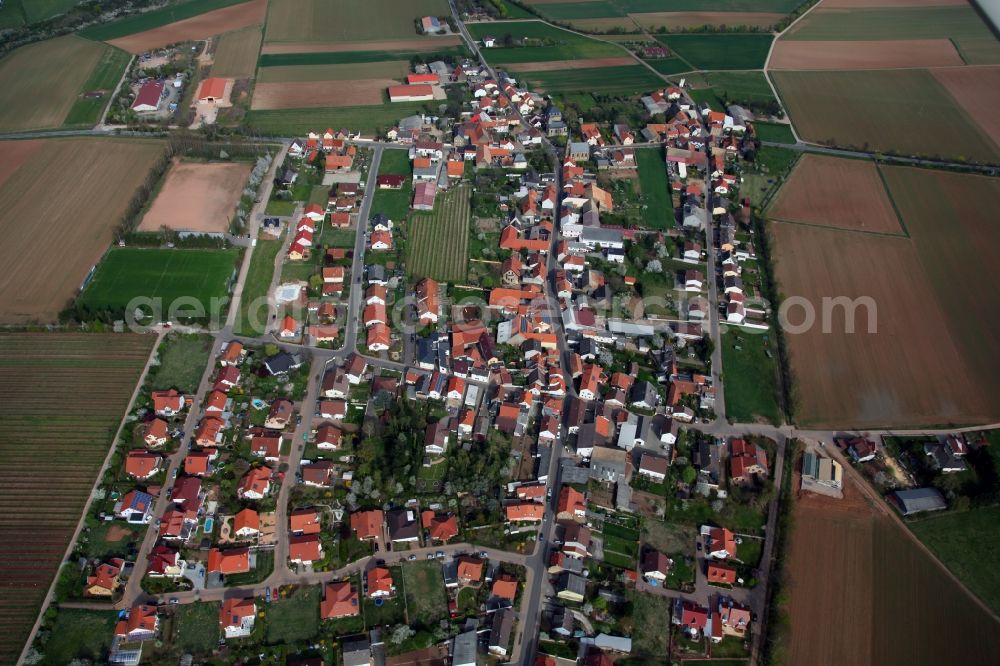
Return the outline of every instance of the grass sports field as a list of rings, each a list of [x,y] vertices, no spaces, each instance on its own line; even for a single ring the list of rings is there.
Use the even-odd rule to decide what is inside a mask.
[[[976,124],[932,74],[924,70],[893,70],[887,71],[815,72],[777,71],[770,73],[797,132],[803,139],[824,144],[896,152],[907,155],[919,155],[969,159],[982,162],[997,162],[1000,158],[1000,150]]]
[[[438,195],[434,212],[430,214],[413,213],[409,222],[407,266],[409,276],[414,279],[428,277],[453,283],[464,280],[467,274],[468,250],[468,237],[471,217],[470,196],[470,186],[464,185]]]
[[[446,0],[411,0],[402,4],[394,0],[370,0],[362,4],[346,0],[271,0],[268,9],[264,42],[337,42],[381,40],[413,38],[417,36],[414,19],[427,15],[444,16],[450,13]]]
[[[645,207],[642,213],[644,227],[650,229],[657,229],[664,230],[672,226],[674,220],[672,204],[663,152],[660,147],[636,149],[636,158],[643,203]]]
[[[155,249],[113,247],[99,265],[91,281],[78,299],[78,307],[92,312],[107,311],[124,312],[129,302],[136,298],[162,299],[162,311],[165,318],[171,304],[182,299],[194,299],[209,311],[211,298],[225,298],[239,253],[237,249],[223,250]]]
[[[112,234],[135,191],[145,180],[152,166],[163,157],[164,145],[156,140],[74,138],[45,140],[0,142],[0,234],[5,239],[0,248],[0,261],[7,268],[0,284],[0,309],[5,323],[52,322],[71,301],[93,265],[98,262],[112,240]],[[25,220],[45,220],[45,224],[25,224]],[[67,167],[78,176],[66,179]]]
[[[65,123],[85,123],[94,124],[123,72],[128,59],[120,52],[107,46],[69,35],[28,45],[15,50],[0,61],[0,87],[4,92],[4,103],[0,105],[0,131],[6,132],[60,127]],[[86,90],[106,89],[108,93],[103,97],[93,100],[85,100],[80,97]]]
[[[252,26],[247,28],[226,33],[220,37],[214,56],[211,75],[216,77],[233,78],[248,78],[253,77],[255,70],[262,37],[261,26]]]
[[[656,38],[697,69],[720,70],[759,69],[764,66],[773,36],[766,33],[725,33],[721,34],[691,34],[663,36]]]
[[[247,124],[260,133],[273,136],[294,136],[304,134],[320,126],[348,127],[363,133],[367,136],[383,132],[397,123],[401,118],[423,112],[425,108],[425,102],[407,102],[376,106],[348,106],[333,108],[320,108],[265,110],[252,110],[247,115]]]
[[[0,527],[6,538],[0,554],[0,582],[4,591],[0,625],[0,663],[15,663],[87,501],[94,482],[156,338],[151,335],[53,333],[10,333],[0,335],[0,466],[21,471],[0,483]],[[52,663],[70,663],[57,657]]]
[[[80,35],[89,39],[101,41],[106,41],[154,29],[173,23],[194,17],[207,12],[243,3],[248,0],[188,0],[188,1],[143,13],[122,20],[95,26],[79,31]]]
[[[664,82],[641,64],[611,67],[525,72],[519,76],[533,89],[538,89],[550,94],[585,90],[598,94],[638,94],[661,87]]]

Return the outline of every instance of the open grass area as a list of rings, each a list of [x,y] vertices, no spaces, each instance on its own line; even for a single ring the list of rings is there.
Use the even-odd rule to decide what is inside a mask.
[[[106,41],[163,26],[214,10],[246,2],[248,0],[191,0],[146,12],[118,21],[90,27],[78,32],[82,37],[99,41]]]
[[[208,334],[185,334],[173,332],[169,334],[160,345],[157,353],[159,364],[151,368],[149,381],[150,385],[160,389],[174,388],[185,394],[195,393],[205,369],[214,339]]]
[[[72,662],[76,659],[89,659],[99,663],[104,660],[110,647],[114,628],[117,621],[117,613],[113,610],[104,611],[87,609],[61,608],[58,613],[48,641],[45,645],[43,665],[63,666]]]
[[[238,334],[255,336],[263,334],[267,316],[266,299],[273,275],[276,257],[282,246],[280,239],[266,241],[263,235],[254,249],[243,290],[234,329]]]
[[[583,90],[599,94],[620,94],[627,95],[643,93],[662,86],[663,81],[641,64],[630,65],[562,70],[523,72],[520,77],[533,89],[538,89],[550,94]]]
[[[361,132],[366,136],[379,135],[397,123],[401,118],[423,112],[428,102],[402,102],[377,106],[348,106],[332,108],[283,109],[277,110],[250,110],[247,115],[247,123],[259,133],[274,136],[292,136],[301,135],[320,126],[331,126],[342,127]]]
[[[129,63],[130,55],[124,51],[110,46],[106,46],[100,60],[80,90],[80,94],[69,111],[64,121],[65,126],[93,126],[100,120],[105,106],[109,103],[113,92]],[[98,97],[88,97],[84,94],[102,90],[103,95]]]
[[[706,33],[704,34],[681,34],[657,37],[657,40],[669,47],[679,56],[699,69],[712,70],[726,70],[759,69],[764,66],[773,36],[767,33]]]
[[[266,639],[269,644],[284,644],[312,639],[318,632],[319,622],[321,588],[316,585],[300,587],[285,598],[274,601],[267,608],[266,621],[267,625]]]
[[[411,216],[407,260],[408,274],[415,279],[430,277],[440,281],[454,282],[464,280],[467,274],[468,252],[468,240],[471,214],[470,201],[471,187],[464,184],[438,196],[433,214],[416,213]]]
[[[149,312],[151,306],[158,309],[166,319],[172,307],[178,307],[177,318],[192,316],[193,306],[201,305],[205,314],[193,318],[201,319],[212,311],[213,299],[223,299],[228,291],[228,284],[240,253],[238,249],[220,250],[165,249],[131,248],[113,247],[99,265],[91,281],[79,297],[77,307],[80,311],[93,313],[110,312],[114,314],[123,313],[136,307],[142,307],[144,312]],[[216,309],[222,311],[217,300]]]
[[[781,411],[778,400],[777,354],[773,347],[771,336],[734,328],[725,332],[722,336],[723,368],[727,417],[733,422],[751,422],[763,420],[773,424],[781,423]]]
[[[416,561],[402,566],[403,583],[409,621],[413,624],[428,626],[448,616],[447,598],[445,592],[441,563],[437,560],[427,561]]]
[[[630,590],[627,595],[632,604],[633,615],[632,654],[636,656],[660,659],[666,654],[669,638],[669,633],[666,626],[671,616],[671,600],[665,597],[649,594],[643,594]]]
[[[790,125],[764,122],[755,122],[753,124],[757,137],[762,141],[787,144],[795,144],[795,138],[792,132]]]
[[[488,61],[495,64],[540,62],[589,58],[618,57],[626,55],[624,51],[614,45],[599,41],[538,21],[522,21],[497,24],[490,23],[472,24],[467,26],[471,35],[479,40],[486,36],[494,36],[497,40],[497,47],[483,50]]]
[[[217,602],[197,602],[175,606],[173,610],[172,631],[170,637],[172,648],[181,654],[188,653],[195,655],[206,655],[216,648],[220,633],[219,628],[219,615],[221,604]]]
[[[958,6],[918,7],[853,8],[849,10],[818,10],[812,12],[787,32],[781,39],[800,40],[904,40],[927,39],[980,39],[992,36],[988,28],[970,5]]]
[[[667,178],[666,167],[662,149],[657,147],[639,149],[635,151],[644,208],[642,212],[643,226],[650,229],[665,229],[673,224],[673,211]]]
[[[774,94],[763,72],[754,71],[752,72],[710,72],[705,75],[708,82],[719,99],[724,103],[748,106],[762,105],[776,100]]]
[[[372,215],[382,213],[395,222],[408,218],[412,193],[412,184],[411,169],[407,150],[383,150],[379,165],[378,175],[401,175],[406,176],[406,180],[402,188],[397,190],[377,189],[374,195],[371,210]]]

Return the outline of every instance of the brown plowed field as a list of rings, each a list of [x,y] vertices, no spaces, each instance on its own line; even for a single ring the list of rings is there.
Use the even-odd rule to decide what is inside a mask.
[[[241,162],[229,163],[186,163],[175,161],[170,167],[162,188],[138,227],[139,231],[157,231],[162,227],[200,232],[226,232],[250,172],[250,164]]]
[[[974,368],[962,354],[912,240],[908,239],[777,222],[771,224],[775,247],[776,273],[784,297],[808,303],[816,317],[813,325],[803,333],[786,332],[795,384],[797,421],[802,425],[837,428],[994,422],[997,399],[988,396],[974,380]],[[836,308],[823,327],[823,299],[827,298],[870,299],[874,304],[875,333],[869,334],[869,311],[862,306],[856,309],[853,334],[846,331],[844,308]],[[795,326],[804,322],[803,306],[788,311],[788,320]],[[950,268],[960,272],[963,264]]]
[[[0,323],[52,322],[74,296],[92,266],[100,259],[112,240],[112,232],[137,188],[146,178],[150,168],[163,152],[163,144],[157,141],[82,138],[46,140],[0,187],[0,265],[5,266],[0,278]],[[3,142],[5,151],[10,144]]]
[[[25,162],[39,149],[44,145],[44,140],[26,140],[22,141],[6,141],[0,142],[0,186]]]
[[[791,636],[786,663],[825,666],[853,665],[934,666],[941,664],[991,663],[1000,646],[1000,626],[982,614],[968,593],[948,578],[924,550],[917,548],[899,525],[870,506],[848,478],[843,501],[805,493],[793,500],[793,523],[786,570]]]
[[[163,26],[109,41],[109,43],[131,53],[136,54],[181,41],[206,39],[211,36],[263,23],[268,0],[251,0],[248,2],[219,9]]]
[[[506,66],[510,70],[521,72],[552,71],[575,69],[595,68],[633,65],[637,63],[632,57],[615,57],[611,58],[603,58],[538,62],[522,63],[512,63]]]
[[[383,104],[383,95],[388,87],[399,83],[390,79],[371,80],[323,81],[279,83],[259,83],[255,87],[251,108],[255,110],[275,109],[318,108],[350,106],[379,105]]]
[[[704,25],[723,25],[734,26],[739,25],[764,27],[773,25],[785,16],[780,13],[758,12],[721,12],[701,11],[699,12],[665,12],[633,13],[628,16],[643,27],[653,29],[663,26],[669,28],[686,28]]]
[[[790,222],[799,222],[839,228],[903,235],[898,219],[874,163],[863,161],[808,154],[802,156],[790,177],[782,187],[768,213],[770,217]]]
[[[947,89],[960,105],[995,143],[1000,147],[1000,81],[1000,66],[949,68],[931,70],[936,79]]]
[[[455,46],[463,42],[459,36],[429,36],[421,38],[393,40],[354,42],[320,42],[298,43],[275,43],[265,44],[261,49],[261,54],[337,52],[382,50],[415,51],[420,52],[433,51],[443,47]]]
[[[260,26],[253,26],[222,35],[214,55],[211,71],[211,76],[226,78],[252,78],[254,74],[262,37],[262,31]]]
[[[768,68],[779,70],[866,70],[964,65],[963,60],[950,40],[944,39],[920,40],[838,41],[810,41],[778,40],[774,46]]]

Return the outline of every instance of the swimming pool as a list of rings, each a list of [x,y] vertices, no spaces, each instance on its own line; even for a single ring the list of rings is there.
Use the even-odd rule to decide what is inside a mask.
[[[257,410],[262,409],[266,406],[266,402],[264,400],[256,398],[251,399],[251,405],[253,409]]]
[[[205,519],[203,530],[204,534],[209,534],[213,532],[214,524],[214,517],[209,517]]]

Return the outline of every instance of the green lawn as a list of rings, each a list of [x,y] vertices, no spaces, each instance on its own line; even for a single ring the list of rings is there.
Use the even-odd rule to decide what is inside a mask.
[[[753,124],[757,137],[762,141],[789,144],[796,144],[795,138],[792,132],[790,125],[764,122],[755,122]]]
[[[403,583],[410,625],[419,624],[427,626],[447,617],[448,610],[441,564],[438,560],[428,561],[424,560],[404,564],[402,568],[403,572]]]
[[[381,606],[377,606],[374,599],[366,597],[362,599],[362,608],[366,626],[371,627],[380,625],[388,626],[405,623],[405,612],[402,594],[398,589],[395,596],[384,600]],[[394,568],[393,578],[399,586],[396,576],[399,572],[398,568]]]
[[[641,64],[618,66],[564,70],[533,71],[520,74],[530,88],[540,89],[549,94],[586,90],[598,94],[623,94],[627,95],[644,93],[663,86],[663,81]]]
[[[664,156],[661,147],[637,149],[636,158],[644,208],[642,212],[643,226],[650,229],[664,230],[673,225],[674,218]]]
[[[149,384],[157,389],[175,388],[182,393],[189,394],[196,392],[212,349],[213,340],[211,336],[206,334],[192,334],[170,333],[161,344],[158,351],[159,365],[151,367]]]
[[[763,540],[747,538],[743,538],[741,543],[737,545],[737,558],[746,565],[751,567],[755,567],[759,564],[762,553],[763,545]]]
[[[212,311],[212,299],[223,299],[228,294],[228,284],[235,271],[235,264],[240,255],[240,250],[161,249],[113,247],[99,265],[92,279],[78,299],[78,308],[94,313],[109,312],[119,316],[133,307],[141,306],[148,312],[150,306],[140,300],[129,306],[133,299],[152,299],[165,320],[174,316],[170,313],[171,305],[180,309],[175,313],[180,320],[195,313],[195,305],[202,308],[201,318]],[[217,303],[216,308],[221,310],[221,303]]]
[[[679,56],[699,69],[710,70],[728,70],[759,69],[763,68],[773,36],[767,33],[705,33],[703,34],[681,34],[657,37],[658,41],[669,47]]]
[[[625,555],[631,556],[635,556],[638,550],[638,543],[634,540],[629,540],[606,534],[603,537],[603,544],[605,552],[612,551]]]
[[[636,565],[636,557],[622,554],[615,551],[604,551],[604,562],[609,565],[616,567],[628,569],[634,569]]]
[[[634,541],[637,542],[640,538],[640,534],[638,530],[624,526],[607,522],[605,522],[601,530],[606,535],[611,536],[630,541]]]
[[[1000,569],[986,565],[1000,549],[1000,506],[990,506],[962,512],[947,512],[932,515],[909,524],[917,536],[966,586],[982,599],[995,611],[1000,611]]]
[[[454,282],[464,280],[467,274],[468,246],[471,213],[470,202],[470,186],[466,185],[451,189],[446,194],[438,194],[433,214],[415,213],[411,216],[407,259],[407,271],[412,278],[430,277],[440,281]]]
[[[282,245],[281,239],[265,240],[266,236],[261,236],[253,252],[241,299],[239,311],[234,328],[237,334],[255,336],[263,334],[267,314],[266,299],[273,275],[275,259]]]
[[[474,614],[478,611],[477,594],[477,589],[467,587],[461,589],[457,597],[457,610],[460,615],[465,615]]]
[[[117,619],[117,614],[114,610],[102,611],[85,609],[63,608],[59,610],[44,650],[44,658],[41,663],[56,666],[63,666],[77,659],[89,659],[99,663],[104,660],[110,647],[113,632]],[[218,621],[215,617],[216,627]]]
[[[347,106],[331,108],[317,108],[270,110],[252,110],[247,113],[246,120],[247,124],[259,133],[275,136],[292,136],[301,135],[320,126],[331,126],[342,127],[361,132],[368,136],[382,133],[394,125],[402,118],[423,112],[433,102],[400,102],[375,106]]]
[[[106,41],[159,27],[221,8],[242,3],[247,0],[189,0],[189,1],[146,12],[121,20],[91,27],[78,32],[81,36],[98,41]]]
[[[64,126],[93,126],[100,120],[105,106],[109,103],[113,92],[128,65],[131,56],[127,52],[110,46],[106,46],[100,60],[81,89],[80,94],[64,120]],[[97,90],[104,91],[104,96],[92,98],[84,97],[84,93]]]
[[[668,623],[671,616],[671,600],[657,595],[643,594],[630,590],[628,596],[632,604],[633,615],[632,654],[638,656],[661,658],[666,654],[669,638]]]
[[[318,634],[321,592],[319,586],[299,587],[287,598],[274,601],[267,607],[266,618],[267,629],[265,638],[269,644],[283,644],[307,640]]]
[[[217,647],[217,643],[220,635],[219,626],[219,613],[222,605],[217,602],[198,602],[178,605],[173,608],[172,632],[170,638],[174,650],[181,654],[190,653],[196,656],[208,654]]]
[[[782,421],[778,397],[777,370],[777,354],[773,347],[773,338],[768,335],[765,343],[765,335],[735,328],[722,334],[723,370],[727,418],[734,422],[751,422],[763,420],[776,425]],[[771,354],[770,359],[765,353],[769,350]]]
[[[371,211],[372,215],[382,213],[395,222],[399,222],[409,217],[412,192],[412,181],[410,163],[407,151],[401,150],[384,150],[380,162],[378,175],[406,175],[406,180],[402,188],[397,190],[379,189],[374,194]]]
[[[265,210],[265,214],[269,216],[289,216],[293,215],[297,203],[293,200],[284,201],[286,200],[271,199],[267,204]]]

